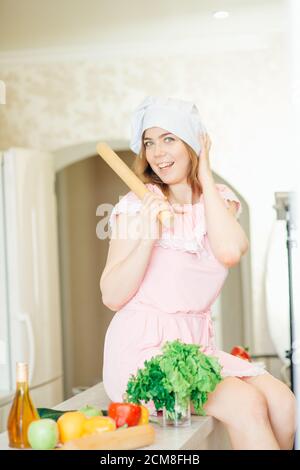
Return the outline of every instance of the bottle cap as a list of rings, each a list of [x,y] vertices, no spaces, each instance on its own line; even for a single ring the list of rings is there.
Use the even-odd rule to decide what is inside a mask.
[[[17,362],[16,367],[16,378],[17,382],[27,382],[28,380],[28,364],[24,362]]]

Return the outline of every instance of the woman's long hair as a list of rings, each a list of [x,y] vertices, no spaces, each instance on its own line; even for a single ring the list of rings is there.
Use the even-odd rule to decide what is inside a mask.
[[[145,146],[143,142],[143,133],[142,140],[142,144],[140,153],[135,157],[132,167],[133,172],[136,174],[143,183],[151,183],[156,185],[162,190],[163,194],[167,197],[169,196],[169,188],[168,184],[164,183],[157,174],[153,171],[146,158],[146,151]],[[187,150],[191,163],[189,171],[187,177],[187,181],[190,186],[192,190],[192,194],[202,194],[202,188],[197,175],[198,172],[199,158],[194,150],[186,143],[182,141]]]

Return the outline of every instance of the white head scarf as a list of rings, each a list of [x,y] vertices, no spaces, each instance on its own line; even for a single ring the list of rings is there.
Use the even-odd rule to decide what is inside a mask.
[[[136,109],[133,113],[131,121],[131,136],[130,147],[137,155],[140,152],[142,143],[142,135],[145,130],[152,127],[160,127],[174,134],[192,147],[199,157],[201,149],[200,138],[200,134],[205,133],[206,130],[200,119],[199,112],[195,104],[191,102],[172,98],[163,98],[152,96],[148,96]]]

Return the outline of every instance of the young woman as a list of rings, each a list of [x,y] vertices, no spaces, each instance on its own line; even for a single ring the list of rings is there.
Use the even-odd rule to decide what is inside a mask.
[[[107,262],[100,281],[103,303],[116,313],[107,330],[104,348],[103,380],[107,395],[114,401],[122,400],[130,374],[135,374],[138,368],[144,366],[144,361],[159,353],[164,341],[180,339],[184,342],[202,345],[202,352],[216,356],[222,366],[222,380],[209,396],[204,408],[206,413],[222,421],[227,429],[234,449],[292,449],[296,423],[295,396],[285,384],[257,366],[217,349],[211,317],[211,307],[220,293],[230,267],[238,263],[248,248],[248,240],[237,219],[242,210],[240,201],[227,186],[215,183],[209,161],[210,140],[201,122],[196,105],[187,101],[147,97],[133,114],[131,148],[137,155],[133,169],[150,191],[141,202],[131,190],[115,206],[110,218],[112,233]],[[161,210],[171,210],[174,216],[174,225],[170,228],[163,226],[157,216]]]

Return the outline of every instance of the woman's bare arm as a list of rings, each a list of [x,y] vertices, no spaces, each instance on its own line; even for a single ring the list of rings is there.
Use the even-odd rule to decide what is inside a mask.
[[[247,251],[249,244],[247,237],[243,229],[235,217],[235,213],[234,204],[230,204],[230,209],[227,208],[216,186],[212,176],[206,175],[202,180],[204,203],[208,237],[212,250],[219,261],[228,267],[232,266],[240,261],[241,256]]]
[[[100,280],[100,287],[103,303],[113,311],[117,311],[134,296],[138,289],[145,274],[155,240],[151,239],[116,238],[112,237],[110,242],[106,265]],[[118,214],[116,221],[116,230],[121,230],[125,224],[135,223],[138,215],[132,216],[125,214]]]

